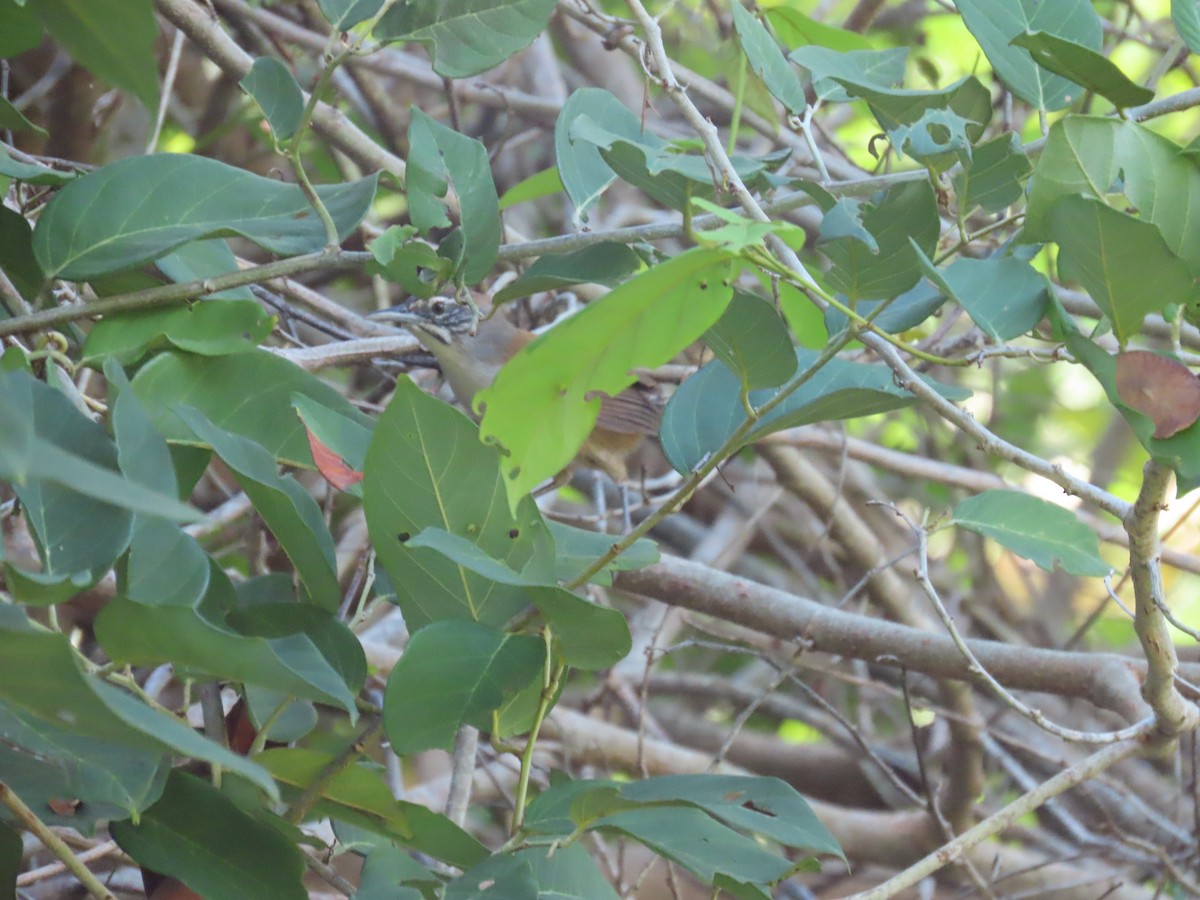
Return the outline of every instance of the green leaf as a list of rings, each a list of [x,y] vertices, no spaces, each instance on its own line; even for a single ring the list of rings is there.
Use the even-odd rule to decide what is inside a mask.
[[[367,453],[373,434],[373,429],[353,419],[325,406],[302,394],[293,394],[292,404],[305,426],[321,443],[340,456],[351,469],[361,472],[364,467]],[[361,490],[356,493],[361,496]]]
[[[30,5],[47,30],[75,61],[117,88],[134,93],[151,112],[157,108],[159,96],[157,67],[154,44],[158,31],[151,0],[38,0]]]
[[[318,0],[319,7],[334,29],[345,32],[361,22],[373,17],[382,6],[384,0]]]
[[[340,770],[321,792],[320,799],[313,809],[313,818],[329,817],[361,827],[456,867],[467,868],[487,857],[488,851],[479,841],[445,817],[417,804],[393,799],[391,792],[379,774],[361,764]],[[311,786],[334,760],[334,755],[303,748],[268,749],[254,758],[273,774],[277,780],[298,794]]]
[[[779,880],[791,870],[793,864],[785,858],[769,852],[756,842],[719,823],[699,809],[683,806],[654,806],[620,812],[599,820],[593,827],[605,831],[616,831],[638,840],[659,854],[678,863],[705,883],[711,883],[718,873],[757,884],[767,884]]]
[[[791,6],[779,5],[767,8],[762,11],[784,45],[792,48],[807,44],[815,44],[841,52],[857,50],[871,50],[872,46],[869,40],[856,32],[828,25],[798,11]]]
[[[854,98],[834,79],[842,79],[857,84],[890,89],[903,81],[909,48],[903,47],[884,50],[860,49],[841,51],[824,46],[808,45],[794,50],[788,58],[808,72],[815,92],[820,99],[831,102],[848,102]]]
[[[716,195],[713,174],[706,159],[699,153],[681,152],[681,147],[669,143],[648,131],[636,139],[630,139],[608,130],[585,115],[580,115],[571,124],[571,138],[595,144],[608,167],[623,179],[659,202],[676,209],[683,209],[692,198],[713,199]],[[734,169],[750,189],[766,186],[765,173],[783,163],[787,157],[785,153],[758,160],[736,154],[730,157]]]
[[[454,408],[425,394],[407,378],[399,378],[393,399],[380,417],[364,464],[364,508],[368,529],[379,560],[397,591],[397,600],[411,631],[444,619],[468,619],[500,627],[529,604],[523,590],[469,572],[433,550],[405,546],[413,537],[430,525],[470,539],[485,555],[501,561],[513,571],[522,571],[532,558],[553,559],[549,536],[534,501],[526,496],[518,505],[515,516],[508,512],[496,449],[479,443],[477,427]]]
[[[17,603],[36,606],[51,606],[68,600],[91,585],[95,580],[90,572],[86,570],[66,575],[56,575],[25,571],[5,560],[3,567],[6,588]]]
[[[1154,97],[1154,91],[1134,83],[1113,63],[1096,50],[1078,43],[1041,31],[1027,31],[1013,38],[1010,44],[1029,50],[1033,58],[1040,66],[1066,78],[1091,91],[1104,97],[1120,109],[1149,103]]]
[[[1017,134],[1006,134],[972,148],[971,157],[953,177],[959,211],[966,213],[980,206],[985,212],[997,213],[1019,201],[1023,195],[1023,183],[1033,169],[1023,151]]]
[[[296,393],[310,398],[316,403],[369,428],[372,421],[326,383],[288,360],[264,350],[255,349],[244,353],[215,357],[172,352],[159,354],[139,370],[131,385],[157,430],[173,443],[199,446],[194,433],[174,411],[181,403],[199,409],[214,425],[260,444],[280,462],[308,467],[314,465],[303,425],[292,409],[292,398]]]
[[[465,244],[461,275],[466,284],[475,284],[489,273],[494,263],[501,236],[498,199],[486,148],[478,141],[446,127],[414,107],[409,130],[410,152],[408,159],[407,188],[413,224],[424,233],[450,224],[446,207],[439,198],[444,198],[450,186],[459,199],[462,230]],[[397,11],[418,7],[397,7]]]
[[[195,680],[229,680],[270,689],[289,696],[301,697],[355,712],[354,693],[339,673],[330,665],[297,621],[292,624],[293,633],[269,639],[259,636],[242,634],[224,624],[215,623],[194,609],[184,607],[146,606],[119,598],[108,603],[95,620],[96,636],[110,659],[123,665],[154,666],[168,663]],[[300,608],[292,608],[296,620],[303,619]],[[327,620],[327,628],[337,624],[332,620]],[[317,623],[309,623],[313,629],[320,627]]]
[[[805,424],[870,415],[912,405],[918,398],[896,385],[890,369],[883,365],[856,363],[835,357],[770,413],[762,417],[743,442],[749,444],[773,432]],[[677,471],[686,474],[715,452],[743,422],[747,414],[741,400],[741,381],[719,362],[712,362],[684,382],[674,394],[665,411],[660,435],[665,455]],[[799,371],[805,372],[818,360],[818,352],[804,348],[796,348]],[[750,402],[757,408],[777,394],[774,388],[750,393]],[[970,392],[930,382],[940,393],[951,399],[963,399]]]
[[[514,855],[498,853],[465,872],[446,886],[444,900],[518,900],[530,900],[541,897],[530,860]]]
[[[171,753],[221,765],[225,770],[244,777],[273,797],[277,796],[273,782],[260,766],[195,733],[187,724],[81,671],[79,659],[65,636],[36,629],[21,617],[0,616],[0,700],[29,723],[28,715],[58,726],[69,721],[73,735],[159,753]]]
[[[148,869],[175,877],[197,893],[207,897],[230,897],[247,896],[302,900],[309,896],[302,882],[306,868],[302,852],[284,834],[263,820],[269,813],[260,813],[260,818],[251,818],[221,791],[193,775],[174,770],[160,799],[143,814],[139,823],[113,822],[111,833],[123,850]]]
[[[1157,225],[1170,249],[1187,262],[1193,276],[1200,276],[1200,230],[1193,225],[1200,214],[1200,171],[1175,143],[1133,122],[1098,117],[1070,116],[1053,125],[1030,182],[1023,239],[1031,241],[1050,240],[1050,214],[1060,198],[1082,194],[1099,199],[1114,191],[1125,194],[1110,203],[1116,208],[1126,212],[1131,204],[1143,219]]]
[[[238,84],[251,96],[261,109],[278,142],[286,141],[294,136],[302,118],[305,101],[300,87],[288,68],[276,57],[257,57],[246,74]]]
[[[554,195],[564,191],[564,186],[556,166],[552,166],[536,173],[524,179],[510,188],[500,197],[499,204],[501,210],[523,203]]]
[[[555,543],[556,563],[556,578],[563,583],[571,582],[597,559],[605,554],[612,546],[612,536],[582,529],[549,519],[547,524]],[[590,580],[594,583],[607,586],[611,585],[613,572],[642,568],[657,563],[660,557],[657,545],[649,539],[639,538],[631,547],[611,562]]]
[[[959,502],[954,511],[954,520],[958,526],[994,540],[1023,558],[1030,559],[1047,572],[1053,572],[1057,565],[1070,575],[1104,577],[1113,570],[1099,555],[1099,543],[1095,533],[1070,511],[1044,500],[1017,491],[989,490]]]
[[[77,176],[72,172],[62,171],[40,165],[20,162],[11,157],[4,146],[0,146],[0,175],[7,176],[26,183],[47,186],[58,186],[68,183]]]
[[[1118,211],[1095,199],[1081,196],[1065,197],[1055,205],[1050,214],[1050,235],[1059,245],[1059,268],[1061,277],[1080,282],[1113,324],[1114,333],[1122,344],[1139,331],[1145,315],[1163,310],[1171,303],[1186,303],[1193,294],[1193,279],[1186,263],[1172,251],[1155,225]]]
[[[171,253],[156,260],[154,265],[174,283],[183,283],[211,278],[239,271],[238,263],[226,240],[218,239],[193,241],[183,245]],[[210,294],[204,299],[209,301],[223,299],[255,301],[255,295],[247,285]]]
[[[416,230],[414,226],[392,226],[386,229],[383,234],[368,243],[367,248],[375,259],[367,264],[367,272],[383,277],[400,285],[410,294],[427,298],[437,293],[443,283],[452,277],[454,264],[451,260],[438,255],[437,250],[425,242],[415,239]]]
[[[769,301],[750,293],[736,290],[725,313],[704,335],[705,343],[730,370],[736,373],[748,390],[778,386],[788,380],[796,371],[796,358],[786,325]]]
[[[445,621],[432,624],[414,633],[389,678],[384,699],[384,724],[394,752],[401,755],[437,748],[451,750],[457,730],[465,723],[489,730],[491,713],[499,708],[506,697],[542,676],[546,650],[543,641],[535,636],[507,634],[490,627],[468,621]]]
[[[119,583],[122,594],[137,602],[155,605],[192,606],[200,601],[208,587],[210,567],[209,559],[197,541],[174,523],[160,517],[138,514],[134,520],[129,556]],[[170,496],[179,496],[179,489],[172,460],[165,440],[153,428],[134,394],[124,373],[115,362],[105,365],[105,374],[115,398],[110,401],[112,425],[117,445],[120,469],[130,480]]]
[[[921,268],[913,247],[914,242],[928,256],[935,252],[940,231],[940,222],[936,198],[927,180],[896,185],[877,195],[862,207],[861,226],[872,235],[876,250],[854,237],[842,237],[822,243],[819,247],[833,265],[825,277],[828,284],[854,302],[866,299],[886,299],[897,296],[913,287],[921,278]]]
[[[642,267],[642,258],[627,246],[613,242],[601,242],[570,253],[543,256],[536,260],[525,272],[494,295],[493,302],[497,304],[543,291],[553,291],[587,283],[610,284],[634,273]]]
[[[34,251],[47,276],[82,281],[150,262],[191,241],[203,238],[240,236],[275,254],[292,255],[318,251],[326,245],[325,229],[298,185],[282,183],[205,157],[179,154],[159,154],[125,158],[68,183],[46,206],[33,233]],[[316,188],[343,239],[355,228],[372,203],[378,175],[373,175],[355,182]]]
[[[794,70],[787,63],[774,39],[763,25],[739,3],[733,3],[732,7],[733,21],[741,48],[756,75],[763,81],[769,91],[793,114],[802,114],[807,105],[803,86]]]
[[[382,41],[415,41],[426,45],[432,55],[435,73],[447,78],[463,78],[478,74],[496,66],[530,44],[545,29],[555,5],[555,0],[449,0],[441,3],[413,3],[397,4],[383,17],[374,30],[374,36]]]
[[[516,859],[529,865],[538,890],[538,897],[552,898],[566,900],[618,900],[618,895],[600,871],[596,862],[581,844],[576,843],[552,849],[535,847],[519,851],[513,855]]]
[[[335,611],[341,603],[341,593],[337,578],[334,545],[320,507],[310,494],[290,475],[279,475],[273,455],[253,441],[215,426],[193,407],[180,406],[175,412],[193,431],[200,440],[210,446],[233,472],[236,479],[297,570],[312,602],[326,610]]]
[[[992,115],[991,92],[973,76],[968,76],[943,89],[929,90],[886,89],[857,83],[841,78],[836,79],[850,95],[866,100],[879,125],[891,136],[894,144],[936,171],[941,171],[958,161],[965,151],[930,154],[911,144],[905,149],[905,142],[919,122],[930,122],[926,115],[933,111],[941,111],[946,119],[951,115],[962,121],[962,137],[971,146],[981,137]]]
[[[1028,50],[1011,44],[1014,38],[1027,31],[1042,31],[1098,52],[1102,45],[1102,21],[1089,0],[1057,0],[1047,3],[1036,0],[954,0],[964,22],[979,43],[997,75],[1015,95],[1036,108],[1052,111],[1068,106],[1079,98],[1081,92],[1075,82],[1044,69],[1036,63]]]
[[[959,258],[945,269],[938,269],[917,249],[927,278],[942,291],[965,309],[972,319],[988,337],[994,340],[1006,340],[1029,332],[1045,315],[1048,294],[1046,278],[1026,261],[1012,257],[996,257],[985,259]]]
[[[85,833],[99,820],[120,819],[136,815],[158,799],[170,768],[169,761],[159,749],[136,748],[73,733],[73,729],[0,702],[0,731],[5,737],[0,743],[0,767],[6,784],[49,825],[74,828]],[[77,804],[69,813],[57,814],[51,802],[68,800]]]
[[[35,299],[45,281],[45,277],[32,253],[32,229],[21,214],[0,204],[0,268],[20,294],[28,301]]]
[[[204,300],[193,304],[136,311],[105,317],[93,326],[83,347],[83,362],[90,363],[110,358],[123,365],[135,363],[154,347],[165,342],[187,352],[209,356],[220,356],[252,350],[270,334],[276,320],[255,301],[241,300]]]
[[[0,127],[14,131],[32,131],[43,137],[48,137],[48,132],[28,119],[6,98],[0,97]]]
[[[597,145],[573,136],[573,128],[577,119],[585,116],[608,132],[633,141],[641,140],[644,133],[640,120],[611,93],[600,88],[584,88],[573,92],[564,103],[555,124],[555,151],[558,171],[565,189],[582,221],[586,222],[588,209],[617,177],[601,155]]]
[[[27,0],[0,0],[0,20],[3,24],[0,34],[0,58],[13,58],[28,50],[34,49],[42,42],[43,30],[31,4],[27,5]],[[0,893],[4,893],[1,887]]]
[[[17,831],[5,824],[0,823],[0,895],[17,897],[16,881],[23,868],[24,849],[22,837]]]
[[[480,430],[485,440],[494,440],[507,451],[503,467],[510,506],[514,506],[542,481],[553,476],[572,460],[596,422],[600,405],[596,393],[614,396],[634,382],[633,368],[660,366],[698,337],[719,318],[732,294],[733,262],[725,251],[695,248],[638,275],[525,347],[501,369],[491,387],[475,396],[476,408],[485,408]]]
[[[1200,8],[1196,0],[1171,0],[1171,15],[1178,33],[1192,53],[1200,53]]]

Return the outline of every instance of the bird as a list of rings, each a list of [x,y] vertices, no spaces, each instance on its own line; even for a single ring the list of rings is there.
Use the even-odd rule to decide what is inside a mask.
[[[488,308],[486,299],[476,306],[440,295],[427,298],[411,297],[397,305],[370,314],[371,320],[407,327],[435,358],[457,401],[477,420],[473,402],[477,393],[490,386],[501,367],[537,336],[532,332],[515,326],[499,309],[481,317],[481,311]],[[662,414],[662,403],[655,385],[643,379],[614,396],[602,396],[597,422],[572,464],[542,492],[561,485],[572,468],[581,464],[607,473],[619,486],[629,483],[627,459],[647,435],[657,433]]]

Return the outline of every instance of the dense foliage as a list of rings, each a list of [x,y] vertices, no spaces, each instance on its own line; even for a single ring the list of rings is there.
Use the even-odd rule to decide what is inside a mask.
[[[1200,486],[1200,251],[1197,117],[1200,8],[1194,0],[619,2],[612,0],[0,0],[0,550],[0,891],[50,898],[78,881],[94,896],[401,898],[943,896],[1200,896],[1196,531],[1188,492]],[[515,354],[464,415],[414,337],[363,316],[406,297],[484,298],[543,336]],[[629,459],[630,484],[576,466],[569,485],[537,495],[577,457],[601,404],[638,380],[667,396],[657,441]]]

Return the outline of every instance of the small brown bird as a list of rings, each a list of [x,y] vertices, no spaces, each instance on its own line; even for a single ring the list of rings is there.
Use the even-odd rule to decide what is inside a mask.
[[[396,306],[371,314],[370,319],[407,326],[436,359],[457,400],[475,417],[472,402],[477,393],[490,385],[501,367],[537,335],[515,326],[498,310],[481,319],[470,305],[439,296],[426,299],[411,298]],[[603,471],[619,483],[630,480],[625,460],[638,446],[645,435],[657,433],[663,406],[654,385],[639,382],[613,397],[603,397],[597,422],[576,458],[576,462]]]

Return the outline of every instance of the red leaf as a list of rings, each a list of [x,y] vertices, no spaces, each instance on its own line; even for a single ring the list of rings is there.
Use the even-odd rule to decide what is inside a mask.
[[[314,461],[318,470],[335,489],[343,491],[354,484],[363,480],[363,473],[356,471],[347,464],[343,458],[332,450],[319,439],[311,430],[306,427],[306,432]]]
[[[1200,416],[1200,379],[1181,363],[1150,351],[1131,351],[1118,354],[1116,361],[1116,387],[1118,395],[1126,405],[1150,418],[1155,425],[1154,439],[1167,439],[1193,424]]]

